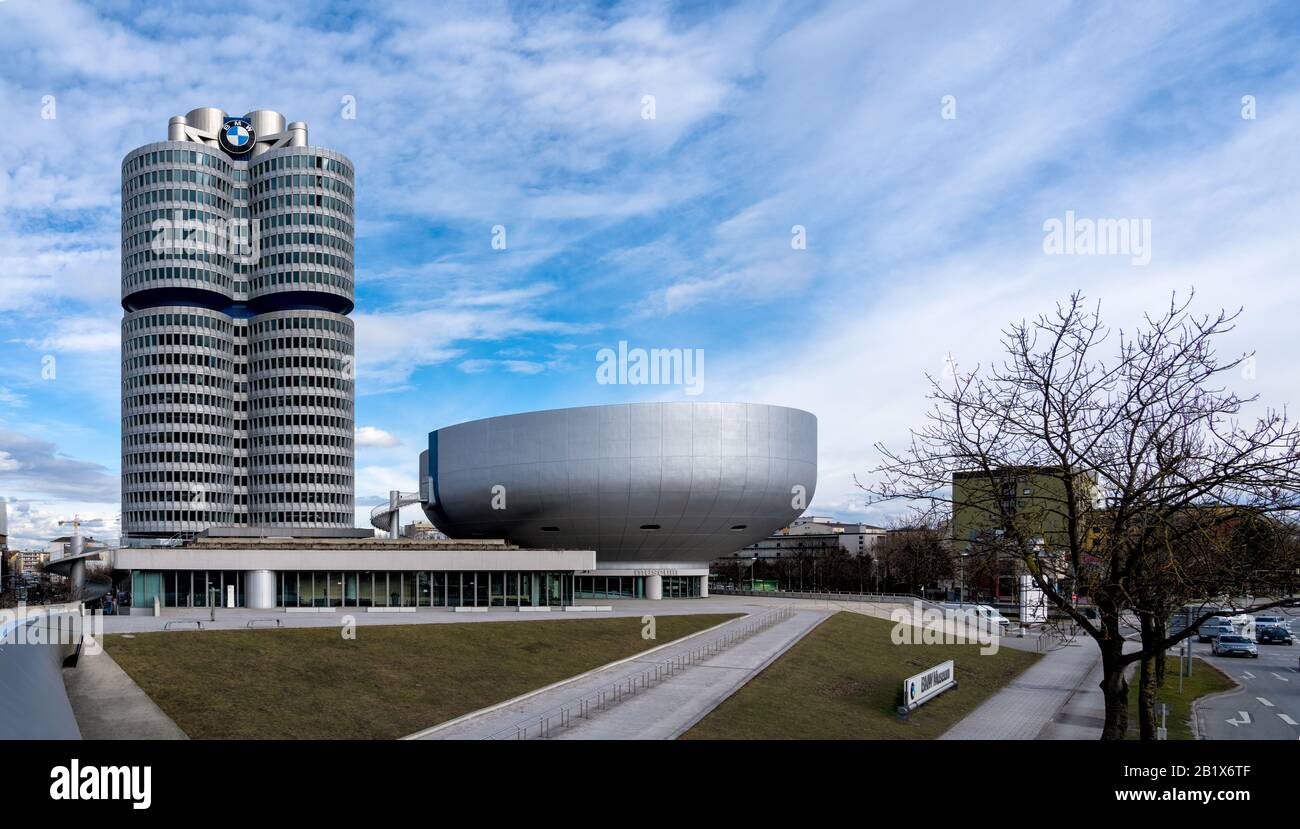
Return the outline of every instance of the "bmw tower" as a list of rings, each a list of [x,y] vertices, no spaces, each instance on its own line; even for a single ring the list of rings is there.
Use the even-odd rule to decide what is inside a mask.
[[[354,305],[354,167],[345,155],[308,144],[307,126],[265,109],[234,117],[216,108],[201,108],[171,119],[166,140],[131,150],[122,163],[122,531],[125,544],[148,544],[187,538],[211,527],[318,528],[354,526],[354,329],[348,316]]]

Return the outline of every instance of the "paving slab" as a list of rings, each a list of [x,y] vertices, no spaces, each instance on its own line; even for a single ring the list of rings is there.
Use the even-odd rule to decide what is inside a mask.
[[[1049,651],[1004,688],[993,695],[941,736],[941,740],[1031,740],[1037,738],[1087,680],[1100,661],[1100,652],[1092,640],[1087,639]]]
[[[93,640],[86,643],[75,667],[64,668],[64,682],[72,709],[83,738],[93,740],[133,740],[137,739],[166,740],[189,739],[186,735],[120,667],[107,652],[93,645]]]

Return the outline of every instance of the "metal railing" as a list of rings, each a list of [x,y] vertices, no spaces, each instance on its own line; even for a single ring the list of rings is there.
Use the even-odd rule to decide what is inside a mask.
[[[710,595],[735,595],[761,597],[814,599],[852,601],[881,601],[893,603],[920,600],[929,602],[934,600],[924,599],[916,594],[896,593],[878,593],[825,590],[820,591],[780,590],[753,590],[738,588],[721,588],[710,585]]]
[[[569,729],[577,720],[588,720],[597,712],[604,711],[624,700],[678,675],[693,665],[697,665],[752,636],[792,617],[796,611],[789,607],[783,607],[756,617],[734,622],[725,629],[721,635],[641,671],[623,677],[571,701],[519,721],[487,736],[488,740],[549,738],[555,729]]]

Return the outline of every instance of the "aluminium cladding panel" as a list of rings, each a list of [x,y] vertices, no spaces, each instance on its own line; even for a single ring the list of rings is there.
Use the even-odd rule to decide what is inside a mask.
[[[525,546],[596,548],[600,561],[705,561],[741,548],[789,522],[803,511],[795,505],[795,487],[803,487],[807,505],[816,487],[816,417],[800,410],[759,404],[676,402],[585,407],[488,418],[438,430],[430,436],[438,503],[428,508],[431,520],[452,537],[503,537]],[[504,509],[494,487],[504,487]]]

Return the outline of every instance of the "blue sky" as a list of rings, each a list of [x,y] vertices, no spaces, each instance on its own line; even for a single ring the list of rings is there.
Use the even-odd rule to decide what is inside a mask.
[[[1198,309],[1245,306],[1229,348],[1257,351],[1256,371],[1240,378],[1242,389],[1277,407],[1295,398],[1300,203],[1300,7],[1292,3],[943,3],[919,13],[917,3],[366,3],[153,3],[4,0],[0,8],[0,334],[0,485],[17,545],[53,536],[57,521],[80,512],[100,537],[116,534],[118,454],[119,162],[132,147],[165,138],[168,118],[203,105],[240,113],[265,107],[310,124],[312,142],[346,152],[357,165],[358,525],[375,495],[416,486],[416,456],[429,430],[467,419],[538,408],[653,399],[741,400],[802,406],[820,417],[820,475],[813,511],[882,522],[888,514],[865,507],[852,479],[875,465],[874,442],[898,443],[925,412],[926,373],[941,374],[950,355],[963,370],[996,357],[1000,328],[1082,289],[1116,326],[1128,326],[1175,291],[1196,290]],[[689,398],[682,387],[598,385],[595,353],[624,339],[632,346],[704,350],[704,393]],[[1066,215],[1151,220],[1151,264],[1134,266],[1127,256],[1047,256],[1043,223]],[[794,226],[806,229],[806,250],[791,246]],[[505,227],[506,249],[492,248],[494,226]],[[1255,118],[1242,118],[1244,96],[1253,96]]]

